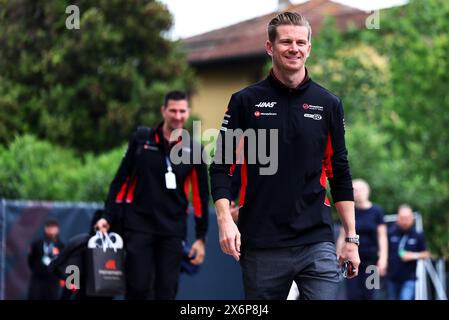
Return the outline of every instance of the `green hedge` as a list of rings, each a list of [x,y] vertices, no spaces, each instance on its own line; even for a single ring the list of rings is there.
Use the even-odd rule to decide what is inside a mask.
[[[48,142],[39,140],[31,135],[17,136],[12,143],[7,147],[0,146],[0,197],[15,199],[50,200],[79,201],[104,201],[110,183],[117,169],[126,145],[98,156],[88,154],[82,158],[76,156],[73,151],[53,145]]]

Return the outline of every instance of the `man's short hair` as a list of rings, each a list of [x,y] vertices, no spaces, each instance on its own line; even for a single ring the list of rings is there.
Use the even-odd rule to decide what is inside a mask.
[[[277,27],[281,25],[287,25],[302,26],[307,27],[308,31],[308,41],[311,42],[312,29],[309,23],[306,18],[302,15],[298,13],[294,12],[284,12],[279,14],[275,17],[269,22],[267,31],[268,33],[268,37],[270,42],[274,43],[277,35]]]
[[[410,210],[412,213],[413,211],[412,207],[408,204],[406,203],[401,204],[398,208],[398,212],[404,209]]]
[[[164,100],[164,107],[165,109],[168,105],[168,101],[171,100],[179,101],[180,100],[188,100],[187,94],[185,92],[178,90],[173,90],[175,91],[171,91],[166,94]]]
[[[59,226],[59,224],[57,220],[53,218],[50,218],[46,220],[44,225],[46,226],[44,227]]]
[[[354,179],[353,182],[353,186],[356,182],[357,183],[363,184],[367,189],[369,194],[371,190],[369,185],[367,181],[363,179],[359,178],[358,179]]]

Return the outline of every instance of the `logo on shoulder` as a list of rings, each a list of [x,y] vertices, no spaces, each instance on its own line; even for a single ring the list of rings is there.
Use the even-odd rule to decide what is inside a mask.
[[[259,102],[259,103],[255,105],[255,107],[262,108],[273,108],[276,103],[277,105],[277,102]]]

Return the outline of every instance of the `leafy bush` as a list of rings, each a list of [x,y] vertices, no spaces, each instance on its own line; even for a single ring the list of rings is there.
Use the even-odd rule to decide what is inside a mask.
[[[50,200],[79,201],[103,201],[105,197],[110,183],[120,163],[124,148],[124,146],[96,157],[90,154],[81,159],[76,156],[74,152],[51,144],[45,141],[41,141],[31,135],[17,136],[8,148],[0,147],[0,197],[15,199]]]

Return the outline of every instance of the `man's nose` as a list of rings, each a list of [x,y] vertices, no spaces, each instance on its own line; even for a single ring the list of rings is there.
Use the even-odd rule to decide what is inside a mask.
[[[296,54],[299,50],[299,46],[294,42],[293,42],[290,47],[290,49],[289,47],[290,52],[295,52]]]
[[[180,112],[176,112],[175,114],[175,118],[176,120],[180,120],[182,117],[182,113]]]

